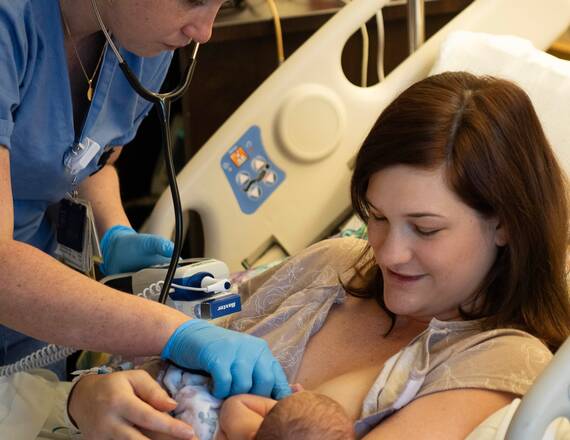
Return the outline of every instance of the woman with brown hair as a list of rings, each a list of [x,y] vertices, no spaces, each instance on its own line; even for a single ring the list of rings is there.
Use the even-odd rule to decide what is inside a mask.
[[[570,325],[565,263],[568,234],[568,212],[566,183],[527,95],[513,83],[489,77],[476,77],[467,73],[443,73],[429,78],[411,87],[384,111],[359,153],[351,187],[353,205],[356,211],[369,225],[371,235],[376,232],[374,208],[367,196],[377,173],[394,166],[403,166],[426,170],[441,170],[445,183],[459,199],[483,218],[495,218],[508,238],[508,245],[500,247],[497,258],[472,298],[478,305],[470,310],[459,308],[462,319],[482,319],[485,328],[509,327],[522,329],[538,337],[552,349],[556,349],[570,333]],[[371,261],[369,269],[361,274],[366,280],[365,292],[373,292],[380,305],[390,313],[384,301],[382,284],[383,272]]]

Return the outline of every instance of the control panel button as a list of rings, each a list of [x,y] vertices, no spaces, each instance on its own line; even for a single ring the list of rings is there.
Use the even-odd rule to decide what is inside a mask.
[[[259,199],[262,195],[262,191],[260,187],[257,183],[253,183],[247,191],[247,194],[250,199],[255,200]]]
[[[245,151],[242,147],[239,146],[235,148],[235,150],[230,154],[230,158],[235,165],[239,168],[240,167],[247,161],[248,157],[247,153]]]
[[[267,185],[272,185],[276,183],[277,177],[276,173],[270,170],[268,170],[265,174],[263,178],[263,182]]]
[[[245,188],[249,182],[250,181],[250,177],[248,173],[241,171],[243,172],[239,172],[236,176],[236,182],[243,188]]]
[[[251,163],[252,169],[257,172],[267,167],[267,162],[262,157],[258,156],[251,161]]]

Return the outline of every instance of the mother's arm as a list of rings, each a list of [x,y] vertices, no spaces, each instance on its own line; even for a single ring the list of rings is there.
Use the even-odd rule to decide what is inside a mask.
[[[518,396],[508,393],[478,389],[458,389],[439,392],[418,398],[389,417],[365,436],[363,440],[383,440],[409,438],[421,438],[422,440],[463,439],[491,414],[509,403]]]

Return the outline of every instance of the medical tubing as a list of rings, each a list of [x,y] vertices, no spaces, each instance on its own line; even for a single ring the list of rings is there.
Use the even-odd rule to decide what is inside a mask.
[[[119,66],[132,87],[139,95],[148,101],[157,105],[167,102],[169,104],[181,98],[188,88],[191,82],[195,69],[197,52],[199,47],[199,43],[191,42],[193,46],[189,62],[184,74],[184,81],[176,87],[173,91],[161,93],[151,91],[142,85],[136,76],[129,67],[125,60],[119,62]]]
[[[196,63],[196,59],[199,43],[194,43],[194,47],[191,53],[190,61],[185,73],[185,78],[184,82],[172,92],[162,93],[153,92],[145,88],[136,77],[130,69],[125,61],[119,58],[119,65],[127,79],[135,91],[145,99],[154,104],[161,122],[162,142],[165,164],[174,207],[175,224],[174,249],[164,282],[163,288],[158,301],[163,304],[166,302],[167,297],[180,255],[182,244],[182,231],[183,225],[182,210],[172,156],[171,145],[172,145],[169,128],[170,106],[171,103],[182,96],[189,86],[193,76]],[[101,28],[105,29],[101,20],[99,20]],[[109,34],[105,32],[106,39]]]
[[[283,37],[282,32],[281,21],[278,10],[275,0],[266,0],[271,13],[272,14],[275,33],[277,53],[278,64],[280,65],[285,61],[284,50]]]
[[[104,34],[106,39],[109,43],[111,48],[115,54],[119,62],[125,62],[117,48],[113,42],[110,34],[104,25],[97,5],[96,0],[91,0],[92,6],[96,16],[96,18]]]
[[[108,43],[118,59],[120,68],[134,90],[143,98],[154,104],[157,110],[161,124],[162,143],[167,174],[174,207],[175,224],[174,249],[159,299],[159,303],[165,303],[180,255],[182,244],[182,208],[174,168],[171,149],[172,144],[169,130],[170,104],[181,97],[189,87],[194,73],[199,43],[191,41],[193,48],[190,54],[190,59],[185,72],[184,81],[171,92],[161,93],[151,91],[144,87],[136,77],[120,54],[114,43],[103,22],[97,7],[96,0],[91,0],[96,17]]]
[[[16,362],[5,366],[0,366],[0,376],[8,376],[19,372],[23,372],[35,369],[44,368],[50,365],[65,359],[78,350],[74,348],[61,346],[50,344],[28,355]]]
[[[368,79],[368,71],[369,49],[369,35],[367,29],[366,24],[361,25],[362,47],[362,51],[361,74],[361,87],[367,87]]]
[[[121,68],[131,85],[141,96],[150,101],[156,103],[158,99],[162,98],[169,99],[177,99],[181,97],[189,86],[193,73],[189,70],[193,70],[194,64],[197,54],[199,43],[190,41],[195,45],[191,55],[190,62],[185,73],[185,81],[173,91],[162,94],[150,91],[143,86],[130,69],[112,39],[111,35],[104,24],[98,8],[96,0],[90,0],[99,25],[104,35],[106,40],[117,59]]]
[[[183,225],[182,210],[179,192],[175,174],[171,146],[171,140],[170,133],[168,129],[168,120],[170,112],[170,102],[162,98],[155,106],[162,121],[161,126],[163,142],[163,150],[166,167],[174,208],[175,224],[174,247],[173,253],[159,298],[159,302],[163,304],[166,302],[167,296],[174,276],[181,251],[183,230],[182,232]]]
[[[222,279],[218,279],[210,277],[205,277],[204,279],[210,278],[206,283],[202,283],[201,287],[186,286],[174,283],[171,283],[171,288],[175,288],[177,289],[197,292],[210,293],[226,292],[230,290],[232,285],[229,279],[224,278]],[[164,281],[158,281],[151,284],[135,295],[146,299],[157,301],[164,285]]]
[[[378,35],[377,66],[377,70],[379,82],[383,81],[385,77],[384,66],[385,42],[385,31],[384,20],[382,10],[381,8],[376,14],[377,30]]]

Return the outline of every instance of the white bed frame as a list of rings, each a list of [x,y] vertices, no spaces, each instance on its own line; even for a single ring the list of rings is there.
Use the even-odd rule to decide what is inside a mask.
[[[402,90],[427,75],[437,55],[441,42],[451,32],[459,29],[520,36],[529,39],[539,48],[546,48],[565,30],[570,19],[570,0],[477,0],[435,35],[380,83],[372,87],[362,88],[350,83],[343,73],[340,60],[343,48],[350,36],[385,4],[388,0],[354,0],[333,17],[262,84],[218,130],[178,175],[183,210],[197,210],[203,222],[206,255],[226,262],[231,270],[239,270],[244,263],[251,265],[268,249],[275,245],[286,254],[292,254],[327,235],[349,211],[349,181],[351,173],[351,160],[379,114]],[[253,125],[259,127],[264,148],[276,169],[284,171],[285,179],[253,213],[243,213],[222,167],[224,156]],[[144,231],[171,237],[175,225],[170,193],[165,191],[144,226]]]
[[[570,419],[570,337],[559,349],[554,358],[540,375],[531,388],[523,398],[512,419],[504,440],[529,440],[546,439],[545,433],[550,424],[556,419],[562,417]],[[561,435],[560,440],[569,439],[570,432],[567,428]]]

